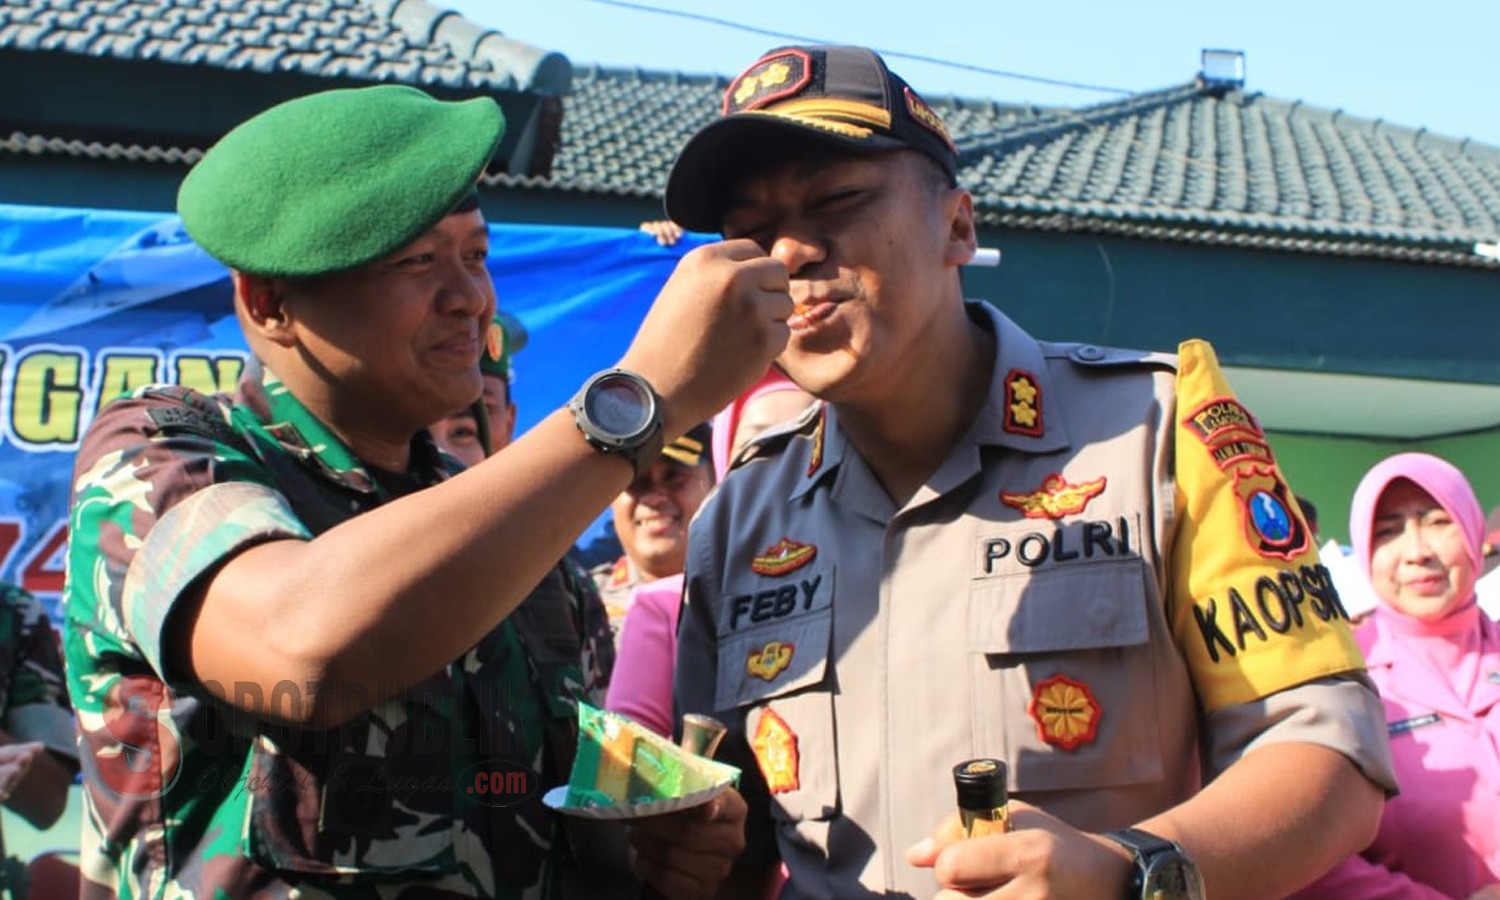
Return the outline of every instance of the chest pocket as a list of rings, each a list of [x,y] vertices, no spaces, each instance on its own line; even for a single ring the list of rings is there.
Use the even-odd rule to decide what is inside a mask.
[[[454,845],[456,821],[452,783],[453,762],[447,750],[456,736],[450,735],[436,701],[446,684],[434,677],[339,728],[317,733],[278,730],[257,737],[251,753],[249,790],[248,857],[275,871],[317,878],[352,878],[369,882],[439,876],[459,871]]]
[[[1011,765],[1011,789],[1024,792],[1086,789],[1154,782],[1163,777],[1162,753],[1158,735],[1152,641],[1153,626],[1143,562],[1135,558],[1008,576],[976,583],[971,589],[968,611],[969,650],[976,679],[974,725],[983,747],[1001,747]]]
[[[838,812],[836,735],[833,721],[832,672],[828,661],[832,650],[832,570],[785,583],[797,592],[777,594],[782,585],[748,594],[725,591],[730,607],[719,623],[716,708],[743,722],[745,736],[770,792],[772,816],[782,822],[829,819]],[[735,597],[747,597],[737,617],[734,612]]]

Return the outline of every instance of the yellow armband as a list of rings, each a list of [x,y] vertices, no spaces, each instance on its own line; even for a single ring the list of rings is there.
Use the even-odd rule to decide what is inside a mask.
[[[1208,711],[1252,700],[1322,676],[1363,668],[1363,658],[1347,625],[1348,618],[1293,495],[1282,476],[1260,424],[1232,394],[1209,343],[1195,339],[1180,345],[1175,432],[1175,470],[1179,524],[1171,554],[1171,620],[1175,639],[1185,655],[1200,698]]]

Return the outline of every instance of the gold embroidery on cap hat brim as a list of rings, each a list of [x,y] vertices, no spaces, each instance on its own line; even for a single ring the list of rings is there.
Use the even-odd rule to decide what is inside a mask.
[[[851,125],[860,124],[886,130],[891,128],[891,115],[889,111],[873,104],[829,98],[810,98],[784,102],[752,111],[759,114],[772,114],[799,120],[810,118],[821,120],[831,118],[842,120]]]

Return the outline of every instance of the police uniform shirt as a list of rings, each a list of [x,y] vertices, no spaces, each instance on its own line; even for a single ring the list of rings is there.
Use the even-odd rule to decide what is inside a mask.
[[[1235,402],[1204,344],[1195,348],[1193,365],[1170,356],[1036,342],[993,308],[974,302],[969,315],[998,338],[989,402],[929,481],[899,510],[840,431],[836,408],[818,403],[796,422],[763,435],[705,504],[692,525],[676,688],[680,711],[711,712],[731,725],[722,755],[744,767],[751,847],[772,838],[791,875],[784,897],[929,896],[936,890],[930,871],[907,866],[903,854],[954,808],[951,767],[964,759],[988,755],[1009,761],[1011,793],[1087,831],[1124,826],[1182,801],[1249,749],[1269,742],[1304,741],[1337,748],[1380,785],[1395,789],[1379,709],[1334,591],[1253,418]]]

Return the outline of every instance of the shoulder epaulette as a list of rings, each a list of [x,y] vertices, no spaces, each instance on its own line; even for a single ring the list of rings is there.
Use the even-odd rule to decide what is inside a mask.
[[[1146,367],[1173,370],[1177,369],[1177,355],[1169,353],[1102,346],[1091,344],[1055,342],[1038,342],[1044,356],[1049,359],[1066,359],[1077,365],[1091,367],[1142,366]]]
[[[163,435],[190,434],[243,450],[249,446],[245,438],[229,424],[224,410],[211,396],[179,386],[163,385],[140,391],[137,396],[166,398],[176,401],[176,405],[151,407],[146,412],[154,427]]]
[[[801,413],[793,418],[769,427],[746,443],[731,460],[728,467],[732,470],[755,459],[768,458],[779,455],[789,447],[793,439],[799,436],[811,438],[817,429],[823,404],[819,401],[811,404]]]

